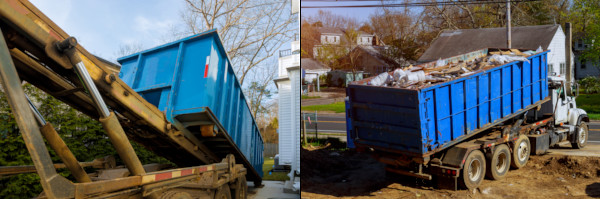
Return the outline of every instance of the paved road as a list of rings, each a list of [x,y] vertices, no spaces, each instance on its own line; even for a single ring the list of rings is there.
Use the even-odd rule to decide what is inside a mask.
[[[316,122],[312,119],[310,125],[308,121],[306,121],[306,126],[307,132],[315,132],[315,130],[318,130],[318,132],[331,133],[346,133],[346,120],[345,116],[341,115],[337,114],[339,115],[318,115],[317,122]]]
[[[594,121],[590,123],[588,125],[590,133],[588,137],[588,141],[591,145],[592,144],[600,145],[600,122],[596,122]]]
[[[318,119],[316,123],[312,119],[310,124],[306,120],[307,137],[311,137],[315,136],[315,131],[318,130],[319,134],[319,138],[330,137],[340,138],[340,141],[346,142],[346,121],[345,123],[346,117],[342,114],[333,114],[335,115],[321,114],[323,115],[318,115]]]
[[[346,129],[345,116],[339,115],[326,115],[318,117],[318,123],[315,125],[315,123],[309,124],[307,122],[307,129],[308,137],[314,136],[315,129],[315,126],[318,128],[318,133],[326,133],[324,134],[320,134],[319,137],[335,137],[340,138],[341,141],[346,141]],[[600,121],[593,121],[588,124],[589,128],[588,145],[592,146],[597,145],[600,147]],[[596,147],[586,147],[586,151],[589,150],[596,149]],[[559,150],[565,150],[564,148]],[[569,152],[568,150],[564,152]],[[600,154],[600,150],[598,153]]]

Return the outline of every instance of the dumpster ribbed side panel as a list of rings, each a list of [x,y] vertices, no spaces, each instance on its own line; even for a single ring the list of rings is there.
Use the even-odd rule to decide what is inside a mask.
[[[352,129],[355,139],[374,144],[383,147],[389,147],[395,150],[403,150],[418,153],[422,153],[420,128],[418,106],[418,92],[413,90],[409,90],[379,87],[351,85],[348,88],[349,101]]]
[[[227,135],[217,135],[226,141],[203,141],[204,144],[220,158],[228,153],[239,154],[244,157],[236,157],[237,162],[247,164],[255,171],[249,172],[262,176],[262,159],[263,141],[247,103],[241,87],[215,29],[199,34],[118,59],[123,66],[119,75],[123,81],[129,85],[145,99],[165,113],[167,120],[180,130],[186,130],[201,138],[200,127],[211,125],[219,132],[225,132]]]
[[[520,61],[512,62],[447,82],[415,90],[408,89],[351,84],[347,90],[347,119],[349,136],[357,144],[381,148],[405,154],[424,154],[449,147],[469,137],[473,134],[532,108],[548,96],[547,71],[547,51],[527,57],[529,62]]]
[[[432,148],[443,147],[447,144],[463,137],[478,129],[486,127],[539,101],[547,96],[546,53],[528,57],[529,62],[513,62],[460,79],[426,88],[421,91],[420,107],[425,113],[421,119],[424,123],[423,134],[432,137],[431,141],[424,143],[424,146],[432,146]],[[429,151],[425,147],[423,151]]]

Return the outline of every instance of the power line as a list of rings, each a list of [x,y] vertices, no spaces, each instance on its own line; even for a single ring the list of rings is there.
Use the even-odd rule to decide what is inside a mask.
[[[442,1],[436,2],[414,3],[410,3],[388,4],[366,5],[343,5],[321,6],[301,6],[301,8],[361,8],[382,7],[424,7],[429,6],[452,5],[470,5],[491,4],[506,3],[506,1],[490,0],[482,0],[476,1],[468,0],[470,1],[464,0],[460,1]],[[303,1],[318,2],[336,2],[369,1],[378,1],[376,0],[339,0],[335,1],[331,0],[305,0]],[[540,0],[510,0],[510,2],[531,2],[538,1]],[[381,2],[380,0],[377,2]]]

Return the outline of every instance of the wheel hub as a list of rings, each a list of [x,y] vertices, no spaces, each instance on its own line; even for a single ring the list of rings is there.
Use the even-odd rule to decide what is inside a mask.
[[[507,155],[504,153],[502,153],[498,155],[498,160],[496,166],[496,170],[500,173],[504,172],[507,166],[506,163]]]
[[[519,145],[517,153],[519,161],[525,161],[526,158],[528,153],[529,153],[527,145],[525,142],[521,142]]]
[[[480,168],[481,164],[480,160],[474,159],[470,162],[468,172],[469,178],[471,181],[475,181],[479,179],[482,172]]]
[[[585,139],[586,133],[584,129],[580,127],[579,130],[579,142],[580,144],[584,144],[585,143]]]

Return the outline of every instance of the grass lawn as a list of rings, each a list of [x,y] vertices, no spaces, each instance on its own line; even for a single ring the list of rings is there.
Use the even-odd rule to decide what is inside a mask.
[[[302,105],[301,110],[306,111],[332,111],[336,113],[341,113],[345,112],[345,103],[343,102],[334,102],[336,103],[321,105],[317,105],[303,106]]]
[[[322,98],[319,96],[313,96],[303,95],[302,94],[301,99],[313,99]]]
[[[264,158],[263,171],[263,180],[280,181],[284,181],[289,180],[289,177],[286,175],[289,173],[285,172],[273,172],[270,174],[269,175],[269,171],[273,169],[274,161],[274,159],[267,157]]]
[[[585,110],[592,121],[593,120],[600,120],[600,94],[580,94],[576,99],[577,107]]]

